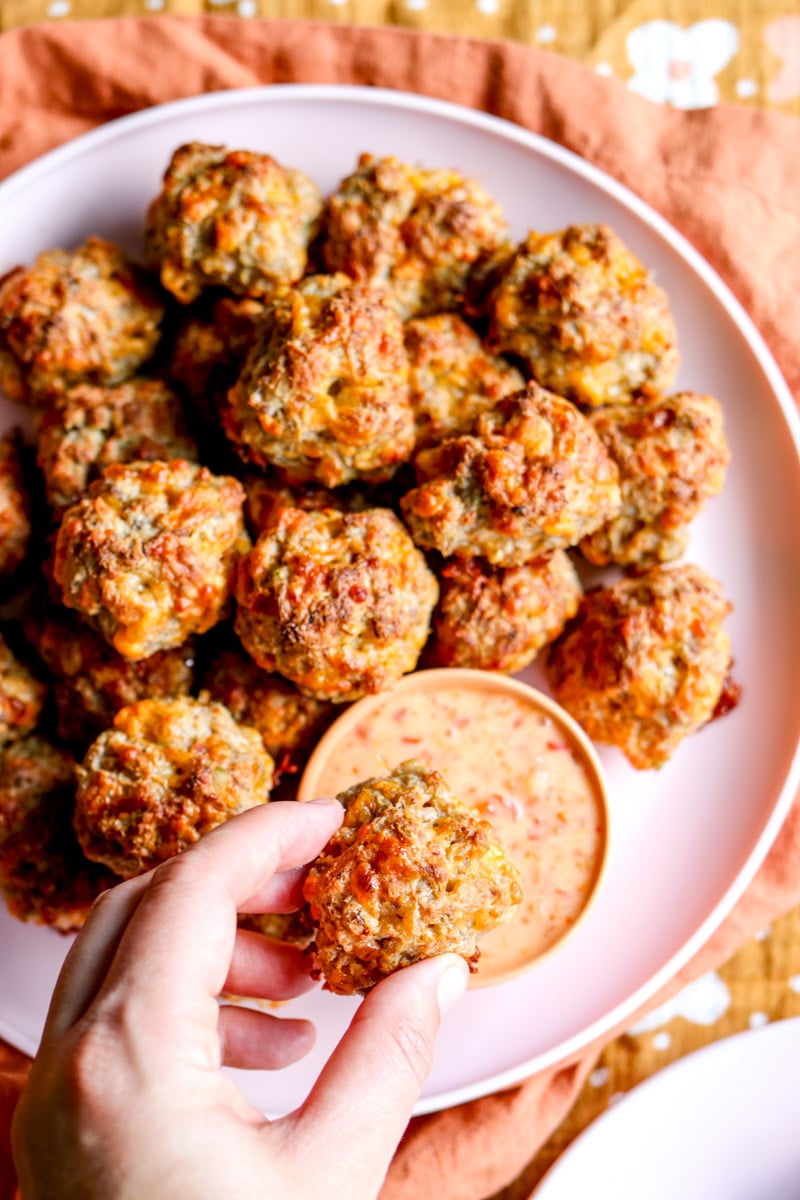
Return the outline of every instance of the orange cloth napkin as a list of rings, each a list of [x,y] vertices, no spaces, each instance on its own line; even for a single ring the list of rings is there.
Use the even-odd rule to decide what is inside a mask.
[[[796,181],[800,150],[800,122],[777,114],[723,107],[686,113],[655,107],[580,64],[520,45],[480,42],[395,29],[354,28],[295,22],[244,22],[225,17],[163,17],[29,27],[0,36],[0,177],[65,140],[112,118],[160,102],[205,91],[279,82],[334,82],[368,84],[419,92],[493,112],[559,142],[600,166],[633,189],[677,226],[713,264],[745,305],[771,347],[796,397],[800,398],[797,283],[800,278],[800,196]],[[566,1113],[601,1047],[595,1044],[572,1063],[543,1073],[507,1092],[413,1121],[390,1170],[381,1200],[410,1200],[434,1195],[440,1200],[481,1200],[515,1178]],[[718,965],[771,920],[800,903],[800,804],[796,804],[763,868],[725,924],[671,985],[669,992]],[[13,1195],[7,1147],[8,1116],[24,1070],[21,1055],[0,1049],[0,1200]]]

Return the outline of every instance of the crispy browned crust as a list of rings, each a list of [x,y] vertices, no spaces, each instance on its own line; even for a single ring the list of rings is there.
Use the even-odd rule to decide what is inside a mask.
[[[243,488],[234,478],[213,475],[205,468],[181,460],[109,466],[84,497],[66,512],[56,538],[54,576],[67,606],[78,611],[124,657],[135,660],[181,645],[190,635],[210,629],[224,614],[232,591],[237,560],[249,545],[242,518]]]
[[[253,298],[224,296],[215,303],[209,316],[188,316],[177,331],[167,365],[167,371],[172,381],[180,388],[207,419],[217,420],[219,410],[230,387],[235,383],[240,367],[256,339],[265,314],[264,302]]]
[[[130,377],[155,351],[165,309],[141,272],[116,245],[92,236],[76,251],[50,250],[40,255],[32,266],[14,269],[0,284],[0,337],[19,363],[22,390],[36,402],[83,382],[106,386],[117,384]]]
[[[262,670],[248,655],[240,651],[230,649],[224,651],[215,658],[203,678],[202,686],[212,699],[221,702],[239,722],[257,730],[261,734],[265,747],[282,771],[294,773],[303,765],[318,739],[340,710],[329,702],[305,696],[282,676]]]
[[[657,565],[639,576],[587,594],[573,623],[553,647],[548,664],[548,676],[556,698],[596,741],[617,745],[637,769],[659,768],[670,758],[682,740],[713,718],[731,662],[729,637],[722,624],[732,606],[723,598],[721,585],[698,567],[689,564],[669,569]]]
[[[522,897],[521,878],[488,823],[478,819],[451,792],[441,774],[414,760],[400,765],[389,776],[361,782],[338,796],[346,810],[343,824],[311,866],[304,887],[318,968],[328,989],[339,994],[362,993],[399,968],[443,952],[462,954],[473,970],[479,957],[479,936],[511,917]]]
[[[619,510],[618,470],[586,418],[569,402],[532,383],[527,389],[501,400],[495,408],[477,418],[473,434],[451,439],[420,453],[415,461],[419,485],[400,501],[404,515],[417,545],[438,550],[444,555],[479,556],[500,567],[519,565],[575,544]]]
[[[688,526],[709,499],[721,491],[730,457],[720,403],[711,396],[685,392],[635,405],[610,406],[593,411],[588,417],[619,469],[623,508],[617,516],[583,540],[579,547],[587,559],[597,565],[617,564],[643,566],[676,560],[683,553],[688,539]]]
[[[10,580],[27,555],[32,535],[30,499],[25,484],[19,451],[20,437],[17,431],[13,431],[0,438],[0,582],[4,583]]]
[[[413,448],[413,418],[408,395],[408,365],[401,322],[386,305],[383,294],[340,275],[307,277],[290,292],[276,298],[265,319],[263,335],[251,351],[222,411],[224,429],[242,457],[257,464],[282,468],[292,482],[315,481],[331,488],[358,479],[377,481],[389,478],[400,462],[408,458]]]
[[[117,463],[177,459],[196,460],[197,445],[187,430],[179,397],[160,380],[137,377],[113,388],[79,384],[43,410],[36,421],[37,461],[44,476],[48,502],[58,517],[81,497],[107,466]]]
[[[42,712],[47,692],[46,685],[35,678],[27,666],[17,659],[9,647],[4,637],[0,634],[0,746],[28,735],[36,728]]]
[[[343,271],[357,280],[386,288],[401,319],[458,308],[473,264],[482,255],[507,241],[507,226],[501,208],[480,184],[453,171],[412,166],[391,157],[377,158],[363,153],[354,172],[344,180],[326,204],[323,226],[322,256],[328,271]]]
[[[263,669],[283,674],[309,696],[337,701],[351,700],[380,689],[414,668],[428,635],[430,616],[438,595],[438,583],[398,518],[387,509],[374,509],[359,513],[343,513],[327,509],[313,513],[292,508],[284,509],[240,564],[236,588],[237,610],[235,628],[246,650]]]
[[[75,816],[76,832],[87,858],[104,863],[124,878],[136,875],[181,852],[228,818],[268,801],[274,766],[257,731],[238,724],[221,704],[183,698],[172,700],[144,700],[117,712],[112,729],[106,730],[89,748],[79,769]]]
[[[182,303],[192,302],[206,286],[223,286],[241,295],[258,297],[270,293],[275,287],[299,280],[306,269],[308,243],[313,236],[323,200],[316,184],[299,170],[284,167],[269,155],[194,142],[177,147],[165,172],[162,189],[149,208],[146,227],[148,261],[160,270],[162,285]]]
[[[107,870],[87,861],[80,850],[72,825],[76,779],[74,758],[39,737],[29,737],[7,747],[0,757],[0,886],[10,911],[18,919],[51,926],[64,933],[76,930],[84,923],[94,898],[119,880]]]
[[[447,561],[440,573],[440,599],[434,614],[431,659],[436,665],[507,672],[519,671],[531,662],[543,647],[561,633],[568,619],[576,614],[582,594],[581,583],[566,552],[556,551],[548,558],[518,567],[494,567],[478,559],[455,559]]]
[[[493,408],[502,397],[522,389],[526,384],[520,372],[503,359],[488,352],[475,331],[457,314],[445,313],[409,321],[405,327],[405,342],[409,360],[409,382],[410,398],[415,420],[417,449],[468,432],[479,414]]]
[[[112,723],[115,715],[121,708],[148,698],[169,698],[188,695],[193,685],[194,646],[190,642],[173,649],[161,651],[135,662],[127,660],[67,609],[48,608],[29,615],[25,622],[25,633],[45,665],[55,678],[53,689],[57,710],[57,734],[61,740],[84,748]]]
[[[553,391],[586,405],[627,402],[638,395],[652,395],[666,390],[673,384],[678,364],[675,327],[666,296],[638,260],[607,225],[575,225],[558,232],[541,234],[531,231],[507,265],[492,293],[488,305],[491,316],[489,342],[496,351],[510,353],[524,363],[537,381]]]

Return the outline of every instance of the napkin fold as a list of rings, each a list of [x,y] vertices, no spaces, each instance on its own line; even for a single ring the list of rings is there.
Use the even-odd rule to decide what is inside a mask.
[[[773,352],[796,398],[800,399],[797,290],[800,277],[800,190],[797,186],[800,124],[795,118],[744,108],[720,107],[686,113],[656,107],[578,63],[520,45],[447,37],[395,28],[361,28],[300,22],[248,22],[226,17],[186,18],[164,16],[26,27],[0,36],[0,178],[63,141],[114,118],[157,103],[206,91],[287,82],[333,82],[379,86],[422,93],[493,113],[561,143],[624,182],[680,229],[717,270],[749,312]],[[512,1090],[412,1121],[387,1178],[380,1200],[482,1200],[515,1178],[567,1112],[603,1044],[621,1030],[613,1030],[571,1062],[538,1075]],[[772,920],[800,903],[800,804],[796,803],[765,863],[737,906],[710,941],[647,1007],[653,1007],[688,981],[719,965]],[[25,1074],[25,1056],[0,1045],[0,1200],[9,1200],[14,1190],[8,1147],[9,1115]]]

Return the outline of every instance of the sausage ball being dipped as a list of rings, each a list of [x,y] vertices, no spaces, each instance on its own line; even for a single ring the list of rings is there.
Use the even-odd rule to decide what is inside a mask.
[[[429,632],[430,617],[438,595],[437,581],[398,518],[388,509],[373,509],[353,514],[327,509],[309,512],[289,507],[283,510],[240,563],[237,581],[235,629],[247,652],[266,671],[276,671],[293,682],[304,694],[321,700],[348,701],[385,687],[415,667]]]
[[[178,459],[196,460],[197,448],[186,427],[180,399],[168,386],[159,380],[136,377],[114,388],[79,384],[39,413],[35,426],[38,464],[44,476],[47,500],[58,518],[87,491],[89,484],[99,477],[105,467],[115,463]]]
[[[497,352],[507,353],[520,361],[540,384],[576,402],[589,406],[628,402],[641,395],[650,395],[669,390],[677,372],[676,330],[665,293],[654,283],[649,273],[607,225],[574,225],[556,233],[540,234],[532,231],[506,266],[489,299],[490,326],[488,343]]]
[[[134,661],[180,645],[191,635],[209,630],[225,613],[232,591],[237,560],[249,546],[242,515],[244,491],[236,479],[211,474],[207,469],[179,459],[168,462],[141,462],[108,467],[79,502],[67,510],[57,533],[53,577],[62,590],[64,603],[75,610],[123,656]]]
[[[21,436],[16,430],[0,438],[0,586],[12,583],[18,567],[24,562],[30,546],[32,533],[30,498],[25,483],[22,461],[20,455]]]
[[[590,412],[589,419],[619,469],[622,498],[621,513],[581,541],[580,550],[589,561],[598,566],[613,564],[643,566],[676,560],[684,553],[688,540],[688,526],[708,499],[721,492],[730,455],[723,425],[723,414],[719,402],[711,396],[684,392],[632,405],[609,406]]]
[[[522,897],[520,876],[487,821],[478,818],[452,794],[443,775],[415,759],[398,766],[389,776],[358,783],[337,797],[346,809],[343,823],[310,868],[304,887],[317,967],[328,990],[341,994],[363,993],[397,969],[446,951],[461,954],[474,970],[480,954],[479,937],[512,917]]]
[[[147,214],[146,239],[148,261],[159,270],[162,285],[182,303],[190,303],[208,286],[224,287],[242,296],[260,297],[300,279],[306,270],[308,244],[314,233],[323,201],[317,185],[301,171],[283,166],[268,154],[194,142],[177,147],[167,168],[160,193],[151,204]]]
[[[502,399],[495,408],[477,418],[473,432],[420,452],[415,461],[418,485],[402,498],[401,507],[416,544],[447,556],[482,557],[495,566],[519,566],[573,545],[617,513],[621,504],[617,468],[587,419],[569,402],[532,383],[526,390]]]
[[[326,203],[323,224],[321,254],[327,269],[386,290],[393,308],[402,319],[459,308],[474,261],[509,240],[505,217],[499,205],[479,183],[450,170],[409,165],[391,157],[378,158],[363,153],[354,172],[344,180]]]
[[[417,449],[469,431],[475,420],[481,413],[494,407],[501,398],[524,388],[525,382],[520,372],[509,363],[487,351],[477,333],[457,314],[446,313],[409,321],[405,327],[405,344],[409,359],[409,393],[415,421]]]
[[[112,724],[115,714],[122,708],[141,700],[184,696],[190,692],[193,682],[194,648],[191,642],[133,661],[127,660],[69,610],[50,606],[29,615],[23,623],[25,635],[54,679],[52,689],[57,711],[57,735],[61,740],[84,750],[97,736]]]
[[[722,624],[732,607],[723,597],[721,585],[698,567],[686,564],[669,569],[656,565],[641,575],[586,594],[576,618],[552,648],[546,671],[555,697],[595,741],[617,745],[636,769],[659,768],[672,756],[683,739],[735,704],[737,690],[728,677],[731,665],[730,640]]]
[[[73,827],[76,780],[76,766],[72,756],[52,745],[42,737],[34,736],[16,742],[0,753],[0,887],[12,915],[19,920],[51,926],[64,934],[82,927],[96,896],[120,881],[109,870],[87,860],[80,849]]]
[[[28,735],[35,729],[39,722],[44,705],[47,691],[46,685],[36,678],[25,664],[19,660],[8,645],[5,638],[0,633],[0,746]]]
[[[123,877],[135,876],[182,852],[205,834],[234,815],[268,801],[273,778],[273,764],[257,731],[238,724],[222,704],[187,698],[171,700],[145,700],[118,711],[112,727],[101,734],[90,747],[78,769],[75,828],[86,857],[106,865]]]
[[[583,592],[578,576],[565,551],[555,551],[551,556],[517,567],[494,567],[477,558],[448,560],[439,573],[440,599],[433,617],[433,638],[426,650],[432,665],[506,672],[518,672],[531,662],[542,648],[561,633],[566,623],[577,611]]]
[[[31,267],[18,267],[0,281],[0,340],[17,361],[18,375],[17,399],[29,398],[35,403],[46,402],[47,398],[83,382],[109,387],[130,378],[156,350],[165,308],[140,269],[114,244],[92,236],[74,252],[56,249],[42,253]]]
[[[291,482],[316,482],[332,488],[359,479],[374,481],[386,480],[413,451],[414,425],[408,392],[408,366],[401,323],[388,307],[383,294],[339,274],[309,276],[289,292],[276,298],[268,311],[262,336],[250,352],[221,412],[224,428],[241,457],[258,465],[279,467]]]

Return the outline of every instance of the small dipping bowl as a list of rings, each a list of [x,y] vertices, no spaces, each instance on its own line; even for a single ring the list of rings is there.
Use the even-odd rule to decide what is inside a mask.
[[[470,982],[474,988],[504,982],[524,972],[563,941],[585,917],[597,893],[604,872],[609,840],[607,789],[602,767],[592,744],[577,723],[552,699],[526,684],[503,675],[477,670],[446,668],[420,671],[406,676],[382,692],[362,698],[343,712],[321,739],[306,766],[296,795],[299,801],[334,796],[357,782],[387,774],[402,762],[416,757],[442,773],[454,794],[491,825],[521,872],[524,898],[513,918],[480,938],[480,960]]]

